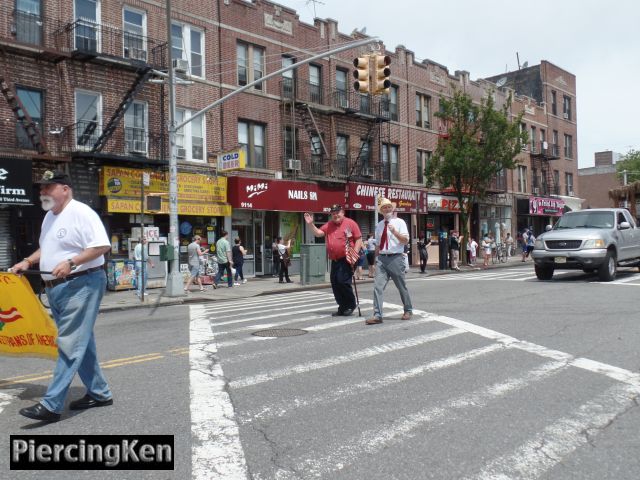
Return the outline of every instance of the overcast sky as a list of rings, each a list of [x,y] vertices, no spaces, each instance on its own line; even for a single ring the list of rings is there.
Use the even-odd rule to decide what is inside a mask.
[[[580,168],[594,166],[594,152],[608,150],[625,154],[631,149],[640,149],[640,18],[640,0],[540,0],[533,2],[510,0],[323,0],[315,3],[316,17],[337,19],[340,32],[348,34],[356,28],[366,27],[366,34],[379,37],[391,52],[400,44],[413,51],[418,61],[427,58],[447,67],[452,75],[457,70],[468,70],[473,80],[518,69],[516,51],[522,65],[526,60],[530,67],[545,59],[576,75],[577,86],[578,164]],[[280,4],[295,9],[303,22],[313,24],[314,2],[306,0],[274,0]]]

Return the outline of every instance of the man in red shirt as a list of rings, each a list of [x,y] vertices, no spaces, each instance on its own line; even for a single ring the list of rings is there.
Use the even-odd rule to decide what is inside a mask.
[[[309,213],[304,214],[305,221],[311,228],[316,237],[326,237],[326,246],[328,255],[331,260],[331,272],[330,276],[332,288],[339,309],[331,315],[336,316],[350,316],[356,307],[356,301],[352,287],[353,268],[346,259],[346,243],[348,238],[351,245],[358,253],[362,247],[361,232],[356,222],[351,219],[345,217],[345,213],[341,205],[335,204],[330,208],[331,220],[320,228],[316,227],[313,222],[313,215]]]

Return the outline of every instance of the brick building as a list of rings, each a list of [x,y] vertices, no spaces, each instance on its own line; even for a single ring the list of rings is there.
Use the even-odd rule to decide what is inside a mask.
[[[613,206],[613,202],[609,197],[609,190],[618,188],[624,184],[617,176],[615,163],[620,159],[621,154],[610,151],[604,151],[594,153],[595,167],[579,168],[578,175],[578,180],[580,187],[581,195],[584,199],[583,208],[608,208]]]
[[[326,206],[341,201],[367,234],[376,221],[372,203],[377,192],[396,200],[415,240],[421,231],[437,240],[437,229],[459,228],[456,200],[446,189],[425,189],[423,173],[443,129],[435,115],[440,96],[450,97],[455,89],[462,89],[478,101],[492,91],[499,107],[515,92],[512,115],[524,110],[523,128],[532,134],[532,143],[521,156],[521,168],[496,177],[490,196],[478,205],[472,227],[475,236],[495,227],[514,233],[525,224],[548,222],[549,211],[530,210],[540,199],[572,199],[577,162],[575,76],[545,61],[537,66],[487,79],[471,80],[468,71],[449,72],[446,67],[430,60],[417,61],[412,51],[400,45],[391,51],[380,44],[376,53],[391,57],[392,84],[388,94],[372,96],[356,93],[352,86],[353,57],[372,52],[368,46],[328,57],[268,80],[214,108],[179,131],[176,139],[181,187],[179,195],[181,246],[196,232],[212,243],[223,228],[242,238],[250,253],[244,272],[257,275],[271,273],[271,243],[276,235],[294,238],[294,255],[302,242],[312,242],[302,220],[302,211],[314,211],[318,223],[326,221]],[[0,67],[4,100],[0,105],[0,158],[31,170],[34,179],[50,167],[66,168],[74,179],[76,197],[98,209],[113,239],[113,257],[126,256],[132,228],[140,222],[139,177],[144,169],[152,174],[152,189],[166,189],[168,146],[166,135],[168,112],[166,11],[156,1],[130,0],[18,1],[0,10]],[[192,2],[173,0],[171,51],[179,81],[176,91],[177,122],[181,122],[214,101],[244,85],[291,64],[364,36],[340,33],[337,20],[316,18],[313,25],[302,23],[294,10],[263,0],[248,1]],[[0,260],[1,264],[28,254],[35,245],[42,213],[38,207],[0,205]],[[244,151],[247,168],[232,172],[216,172],[216,158],[220,153]],[[159,212],[148,211],[143,219],[166,234],[169,224],[165,199]]]

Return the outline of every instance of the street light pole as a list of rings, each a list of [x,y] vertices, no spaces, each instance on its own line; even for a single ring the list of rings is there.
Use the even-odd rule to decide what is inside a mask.
[[[170,223],[168,235],[168,248],[173,250],[173,258],[170,262],[170,272],[167,279],[166,296],[175,297],[184,295],[183,288],[183,279],[179,270],[179,246],[178,223],[178,202],[177,195],[178,191],[177,178],[177,156],[175,138],[176,134],[175,121],[175,78],[173,66],[172,49],[172,29],[171,0],[166,0],[167,40],[167,49],[169,92],[169,124],[168,128],[169,150],[169,211]]]

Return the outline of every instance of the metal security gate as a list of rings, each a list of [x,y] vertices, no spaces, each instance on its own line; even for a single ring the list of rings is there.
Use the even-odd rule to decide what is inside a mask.
[[[12,264],[12,238],[10,232],[10,211],[7,209],[0,209],[0,268],[9,268]]]

